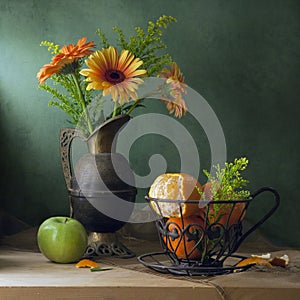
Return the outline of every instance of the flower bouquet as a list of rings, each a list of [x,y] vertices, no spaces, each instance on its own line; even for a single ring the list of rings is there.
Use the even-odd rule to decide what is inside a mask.
[[[186,111],[186,106],[182,96],[185,91],[184,77],[169,53],[162,53],[166,46],[162,40],[163,29],[167,28],[169,24],[176,21],[175,17],[162,15],[156,22],[149,21],[147,31],[139,27],[135,28],[135,34],[127,39],[121,29],[117,27],[112,28],[118,34],[117,43],[118,47],[111,45],[102,30],[98,29],[96,33],[100,39],[102,49],[97,49],[93,41],[88,42],[86,37],[79,39],[76,45],[71,44],[61,47],[49,41],[42,42],[41,46],[46,46],[53,56],[51,62],[43,66],[37,74],[40,88],[52,94],[52,99],[48,106],[57,106],[68,114],[70,123],[81,129],[86,136],[90,135],[97,126],[106,120],[121,114],[130,114],[136,107],[141,106],[145,96],[139,97],[137,92],[145,77],[157,76],[164,79],[164,84],[159,86],[153,93],[166,103],[166,107],[170,113],[174,113],[175,117],[181,117]],[[105,117],[103,113],[104,97],[110,95],[113,105],[111,112]],[[46,83],[47,79],[52,79],[53,85]]]
[[[45,90],[53,95],[48,105],[59,107],[69,116],[69,122],[77,128],[62,128],[60,136],[61,161],[71,204],[71,216],[80,221],[90,233],[90,243],[87,252],[89,256],[93,253],[102,254],[104,240],[108,250],[115,255],[121,253],[132,254],[115,240],[113,233],[122,227],[128,220],[132,212],[136,193],[133,175],[128,162],[121,154],[115,152],[114,141],[118,133],[128,120],[131,113],[135,108],[143,105],[143,100],[152,96],[165,102],[167,110],[179,118],[186,113],[186,106],[182,96],[185,92],[185,87],[183,75],[176,64],[168,53],[164,53],[166,46],[162,40],[163,29],[167,28],[169,24],[177,20],[171,16],[162,16],[157,20],[148,22],[148,26],[146,31],[139,27],[135,27],[135,35],[126,38],[122,30],[117,27],[112,28],[118,36],[116,45],[111,45],[102,30],[98,29],[96,33],[100,39],[100,48],[96,50],[96,44],[85,37],[79,39],[76,44],[71,44],[61,47],[49,41],[42,42],[41,46],[46,46],[53,56],[50,63],[43,66],[37,74],[40,88]],[[73,169],[70,157],[71,141],[78,136],[88,144],[89,152],[81,157]],[[145,78],[161,77],[158,84],[145,93]],[[109,112],[105,113],[104,104],[111,106]],[[116,170],[122,174],[124,181],[117,175]],[[48,79],[52,79],[52,84],[48,84]]]

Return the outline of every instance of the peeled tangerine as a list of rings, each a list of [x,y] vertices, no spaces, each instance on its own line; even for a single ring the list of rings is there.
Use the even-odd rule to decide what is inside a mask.
[[[196,186],[201,189],[200,183],[192,176],[188,174],[184,173],[166,173],[157,177],[154,181],[150,188],[149,193],[149,197],[152,198],[172,200],[186,200],[186,202],[180,204],[174,201],[174,203],[170,202],[152,201],[150,202],[153,208],[156,212],[164,217],[170,218],[171,217],[179,218],[181,215],[180,210],[180,206],[182,211],[182,216],[186,217],[199,214],[199,210],[198,203],[192,204],[187,202],[190,200],[200,200],[200,196],[201,197],[196,188]]]

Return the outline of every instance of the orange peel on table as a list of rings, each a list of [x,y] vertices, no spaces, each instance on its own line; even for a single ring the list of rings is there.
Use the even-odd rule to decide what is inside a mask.
[[[99,264],[91,260],[87,259],[83,259],[79,261],[76,265],[77,268],[98,268],[99,266]]]
[[[270,268],[272,268],[272,266],[268,260],[258,257],[251,257],[243,260],[236,265],[236,267],[243,267],[248,265],[257,264],[266,266]]]

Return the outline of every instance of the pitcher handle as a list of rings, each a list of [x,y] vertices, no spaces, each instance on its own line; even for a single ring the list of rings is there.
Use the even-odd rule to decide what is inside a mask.
[[[73,174],[70,154],[71,146],[72,142],[74,138],[78,137],[83,140],[85,139],[85,138],[80,130],[71,128],[61,128],[60,133],[60,151],[61,161],[63,172],[63,173],[68,191],[71,187],[71,179]]]
[[[260,194],[264,192],[270,192],[273,194],[274,198],[274,204],[267,214],[263,215],[265,216],[253,226],[245,233],[243,234],[239,240],[239,245],[244,241],[246,237],[247,237],[265,222],[277,209],[280,203],[280,197],[278,192],[274,189],[270,187],[262,187],[251,195],[252,199],[251,203],[254,199],[256,197]]]

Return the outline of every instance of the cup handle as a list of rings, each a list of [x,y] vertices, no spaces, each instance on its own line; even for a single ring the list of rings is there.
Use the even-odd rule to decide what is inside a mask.
[[[67,189],[70,190],[71,186],[71,179],[73,174],[71,160],[70,154],[71,146],[72,142],[74,138],[78,137],[83,140],[85,140],[85,138],[80,130],[71,128],[61,128],[60,133],[60,154],[62,167]]]
[[[278,192],[274,189],[270,187],[262,187],[251,195],[252,200],[251,202],[260,194],[264,192],[270,192],[273,194],[274,198],[274,204],[270,210],[264,215],[261,220],[260,220],[245,233],[243,234],[239,240],[239,245],[244,241],[246,237],[247,237],[264,223],[277,209],[280,203],[280,197]]]

